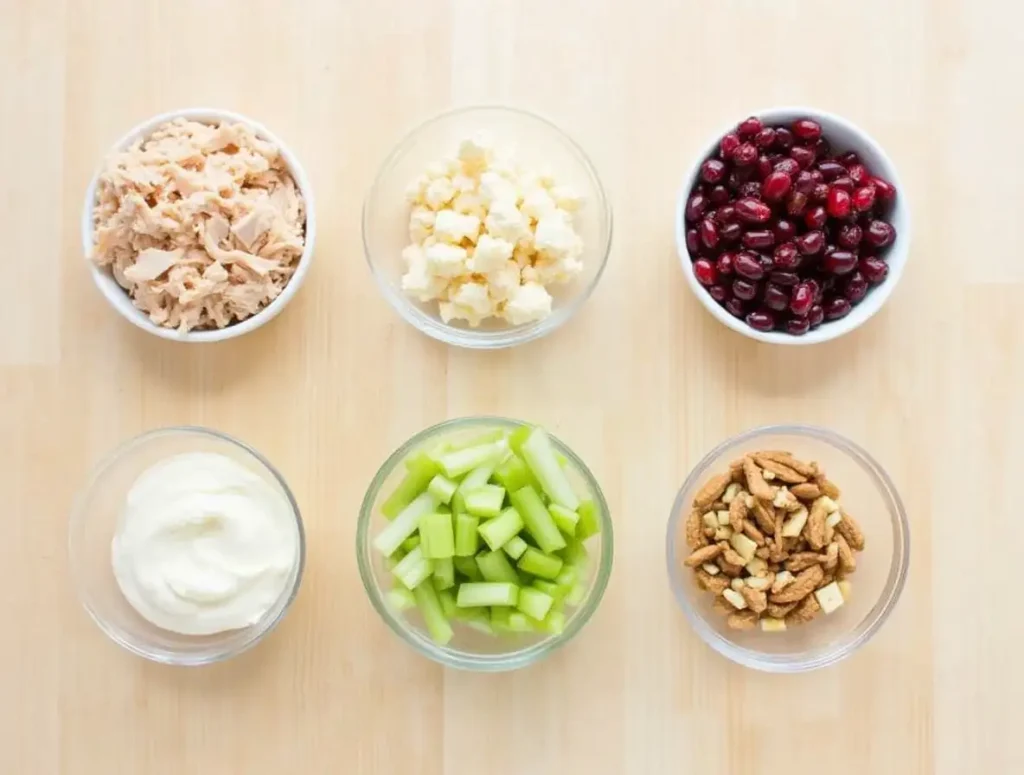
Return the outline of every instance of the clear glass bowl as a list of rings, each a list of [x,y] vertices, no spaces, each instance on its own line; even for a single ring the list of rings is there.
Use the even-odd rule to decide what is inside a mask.
[[[687,477],[674,503],[668,523],[666,546],[669,581],[679,606],[703,640],[720,654],[742,665],[769,672],[790,673],[807,671],[837,663],[861,647],[878,631],[893,610],[904,587],[909,561],[909,527],[904,507],[889,476],[861,447],[828,429],[809,426],[781,425],[754,429],[727,440],[711,451]],[[840,503],[859,521],[865,536],[865,550],[857,555],[858,569],[849,577],[852,585],[851,600],[829,616],[821,615],[811,622],[780,633],[763,633],[760,629],[736,631],[728,627],[723,616],[712,609],[713,595],[697,587],[692,571],[681,563],[690,552],[685,541],[685,523],[694,494],[709,477],[727,470],[730,462],[746,453],[765,449],[786,449],[801,459],[818,461],[841,490]]]
[[[70,518],[68,548],[72,579],[83,606],[103,632],[119,645],[140,656],[164,664],[192,666],[221,661],[242,653],[260,641],[281,621],[295,598],[303,573],[305,554],[304,530],[298,507],[284,479],[269,462],[253,449],[232,437],[213,430],[194,427],[179,427],[149,431],[123,444],[98,465],[79,497]],[[286,498],[291,507],[297,533],[297,555],[290,578],[280,598],[259,622],[248,627],[206,636],[183,635],[158,628],[140,616],[122,595],[112,570],[111,543],[116,531],[127,493],[140,474],[156,463],[174,455],[193,452],[210,452],[227,456],[263,478]]]
[[[527,111],[499,106],[475,106],[449,111],[428,120],[409,133],[386,158],[363,205],[362,232],[365,255],[381,291],[398,313],[420,331],[446,343],[470,348],[491,349],[514,346],[540,337],[562,325],[577,311],[593,291],[606,265],[612,237],[612,212],[596,170],[580,146],[554,124]],[[442,322],[435,302],[421,303],[403,293],[400,281],[405,268],[400,253],[410,243],[408,221],[410,207],[405,195],[406,187],[430,165],[454,156],[461,141],[482,131],[490,135],[499,147],[513,147],[523,167],[550,171],[560,184],[572,185],[586,200],[575,219],[576,228],[585,243],[582,274],[568,284],[547,286],[554,299],[551,314],[543,320],[515,327],[501,320],[488,320],[475,329],[462,321]]]
[[[442,439],[471,438],[481,432],[498,428],[514,429],[521,426],[521,422],[497,417],[468,417],[444,422],[421,431],[390,455],[371,482],[361,506],[356,537],[356,552],[361,579],[373,606],[391,629],[416,650],[431,659],[449,667],[485,672],[507,671],[530,665],[573,638],[586,624],[599,606],[611,573],[613,554],[613,537],[608,505],[596,480],[581,459],[563,443],[552,435],[553,446],[569,461],[566,469],[577,493],[595,500],[601,516],[601,532],[585,542],[592,559],[587,568],[588,591],[585,598],[575,609],[566,608],[567,620],[562,634],[530,633],[497,637],[478,632],[453,621],[455,636],[447,646],[441,646],[432,641],[417,611],[395,612],[384,597],[393,586],[393,578],[385,563],[385,558],[372,547],[373,538],[389,522],[381,515],[380,506],[404,475],[403,463],[410,454],[423,447],[431,447]]]

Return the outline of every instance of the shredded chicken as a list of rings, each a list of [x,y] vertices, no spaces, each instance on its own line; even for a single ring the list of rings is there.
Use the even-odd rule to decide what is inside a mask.
[[[241,124],[205,124],[178,118],[158,128],[149,137],[112,156],[99,179],[94,213],[95,243],[92,257],[99,266],[109,267],[115,279],[155,324],[183,331],[222,328],[254,315],[279,295],[294,273],[305,244],[305,203],[277,148]]]

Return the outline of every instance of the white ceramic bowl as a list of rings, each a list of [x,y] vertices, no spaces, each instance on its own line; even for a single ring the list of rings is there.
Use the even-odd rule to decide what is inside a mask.
[[[822,125],[823,135],[837,152],[856,151],[874,174],[891,182],[898,191],[893,208],[887,217],[896,230],[896,241],[883,253],[890,269],[886,280],[880,285],[870,289],[866,297],[845,317],[835,321],[825,321],[818,328],[798,337],[784,332],[764,332],[754,329],[719,306],[695,277],[685,239],[686,229],[684,213],[689,194],[698,178],[701,163],[715,154],[721,137],[734,129],[743,116],[716,132],[705,145],[683,179],[675,214],[675,229],[677,250],[687,282],[696,296],[712,315],[729,328],[750,338],[764,342],[788,345],[808,345],[832,340],[858,328],[875,314],[890,296],[901,276],[908,257],[911,235],[910,211],[906,191],[892,161],[878,143],[864,130],[840,116],[812,108],[796,106],[767,109],[751,112],[769,126],[789,123],[798,118],[810,118]]]
[[[131,323],[148,332],[164,339],[193,343],[221,341],[234,338],[255,330],[277,316],[296,294],[304,280],[312,260],[316,233],[315,202],[312,188],[306,173],[297,158],[281,140],[261,124],[240,114],[222,110],[205,108],[191,108],[164,113],[153,117],[133,128],[112,147],[111,153],[124,149],[140,138],[149,136],[159,126],[178,117],[204,123],[224,120],[247,125],[259,136],[278,147],[296,186],[303,196],[306,210],[305,246],[294,274],[279,296],[255,315],[222,329],[193,331],[183,334],[176,330],[155,325],[144,312],[136,308],[125,290],[117,283],[109,269],[99,267],[90,258],[93,246],[93,214],[98,180],[103,168],[101,163],[88,186],[81,219],[81,234],[84,256],[95,284],[112,307]]]

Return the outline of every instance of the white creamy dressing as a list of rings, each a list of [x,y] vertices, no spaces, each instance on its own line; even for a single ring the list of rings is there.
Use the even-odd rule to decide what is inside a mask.
[[[179,634],[204,635],[243,628],[258,622],[283,594],[298,559],[298,528],[287,498],[257,474],[227,456],[206,452],[181,454],[159,462],[142,473],[130,488],[112,546],[113,572],[123,595],[137,612],[154,625]]]

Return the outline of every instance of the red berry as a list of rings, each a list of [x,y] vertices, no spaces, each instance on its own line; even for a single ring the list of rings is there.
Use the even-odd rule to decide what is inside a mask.
[[[855,162],[847,165],[847,174],[854,182],[856,186],[861,187],[866,185],[870,179],[870,174],[865,166],[860,163]]]
[[[748,325],[757,330],[764,331],[769,331],[773,330],[775,323],[774,316],[769,312],[765,310],[758,310],[748,314],[745,319]]]
[[[783,173],[791,177],[800,173],[800,165],[792,157],[784,157],[775,163],[773,171]]]
[[[825,180],[831,180],[839,177],[845,175],[846,170],[840,163],[830,160],[825,160],[820,162],[817,166],[818,171],[821,172]]]
[[[775,145],[781,149],[785,150],[791,148],[794,142],[794,138],[792,132],[788,129],[781,127],[775,129]]]
[[[835,188],[840,188],[846,191],[852,195],[855,187],[853,181],[849,176],[844,175],[835,179],[831,182],[831,186]]]
[[[753,253],[748,251],[740,251],[736,256],[733,263],[735,273],[750,280],[759,280],[764,276],[765,270],[757,256]]]
[[[861,212],[869,211],[874,206],[876,195],[876,191],[874,187],[870,186],[866,186],[856,190],[852,196],[852,204],[855,209]]]
[[[712,158],[705,161],[701,166],[700,175],[701,179],[710,184],[715,184],[721,181],[725,177],[727,169],[725,164],[721,160]]]
[[[808,314],[808,320],[811,329],[814,329],[821,325],[824,319],[824,312],[822,306],[819,304],[815,304],[811,308]]]
[[[746,305],[738,298],[734,297],[727,300],[724,306],[727,311],[734,316],[738,318],[744,317]]]
[[[686,243],[688,252],[693,256],[696,255],[699,249],[699,236],[697,230],[691,228],[686,231]]]
[[[753,300],[759,291],[758,285],[754,282],[742,279],[735,279],[732,285],[732,291],[734,296],[738,299],[745,301]]]
[[[776,133],[774,129],[766,127],[762,129],[755,135],[754,140],[755,145],[763,149],[769,148],[774,144]]]
[[[846,316],[851,311],[852,307],[850,303],[847,299],[840,297],[834,297],[824,304],[825,317],[829,320],[836,320]]]
[[[807,255],[815,255],[823,250],[825,243],[825,237],[823,232],[819,230],[814,230],[806,233],[796,240],[797,247],[802,254]]]
[[[850,224],[844,224],[839,230],[837,237],[837,242],[840,246],[851,250],[855,250],[861,242],[862,236],[862,230],[859,226]]]
[[[785,329],[789,334],[798,336],[807,333],[810,327],[809,321],[805,318],[792,318],[786,321]]]
[[[734,133],[729,133],[724,135],[719,144],[720,154],[723,159],[731,159],[732,155],[741,143],[739,137]]]
[[[776,241],[780,243],[792,240],[796,235],[796,227],[791,221],[779,218],[775,223],[774,230]]]
[[[749,117],[738,125],[738,133],[741,138],[749,138],[759,133],[763,128],[763,122],[759,119],[755,117]]]
[[[708,193],[708,197],[711,203],[715,205],[721,205],[725,203],[729,200],[730,196],[728,189],[723,185],[714,185]]]
[[[713,250],[717,245],[719,241],[719,235],[717,227],[711,218],[706,218],[701,221],[699,229],[700,233],[701,241],[706,248]]]
[[[841,275],[848,274],[856,268],[858,261],[857,255],[851,251],[845,250],[835,250],[823,258],[822,262],[822,266],[826,272],[837,275]]]
[[[745,221],[751,223],[763,223],[768,221],[771,216],[771,210],[768,205],[751,197],[745,197],[736,201],[735,206],[736,211],[740,218]]]
[[[844,218],[849,215],[851,208],[851,198],[848,192],[840,188],[830,188],[827,200],[827,210],[829,215],[836,218]]]
[[[707,207],[708,203],[706,197],[700,193],[695,193],[690,198],[687,203],[685,211],[685,217],[687,221],[694,222],[700,219]]]
[[[735,254],[730,252],[724,252],[717,258],[716,267],[720,275],[732,275],[734,272],[734,264]]]
[[[827,221],[827,214],[824,207],[819,205],[813,207],[807,211],[804,218],[805,224],[808,229],[819,229],[823,228]]]
[[[732,154],[731,159],[734,164],[741,167],[753,164],[758,158],[757,148],[752,143],[742,143]]]
[[[807,141],[816,140],[820,138],[822,130],[820,124],[810,119],[799,119],[794,121],[791,128],[794,135],[801,140]]]
[[[813,288],[808,283],[801,283],[794,288],[790,302],[790,309],[793,314],[799,317],[803,317],[808,314],[813,304],[814,298]]]
[[[808,196],[798,191],[792,191],[789,195],[786,201],[786,211],[789,216],[798,216],[803,213],[808,203]]]
[[[722,241],[731,243],[740,239],[742,234],[742,228],[740,224],[735,222],[731,222],[723,225],[719,228],[719,236]]]
[[[888,264],[883,260],[876,257],[865,257],[860,259],[858,266],[858,270],[866,279],[870,284],[875,285],[881,284],[886,278],[889,270]]]
[[[791,242],[787,242],[776,247],[774,253],[774,265],[780,269],[785,270],[797,269],[801,262],[801,257],[796,245]]]
[[[867,226],[864,235],[864,240],[869,244],[877,248],[885,247],[894,241],[896,234],[894,227],[890,224],[881,220],[872,220]]]
[[[848,301],[854,305],[860,302],[867,293],[869,286],[868,282],[861,272],[857,271],[850,275],[843,287],[843,294]]]
[[[774,243],[774,233],[769,230],[751,230],[742,235],[742,243],[744,247],[754,250],[760,250],[771,247]]]
[[[763,300],[765,306],[775,311],[785,311],[789,305],[789,295],[778,286],[770,282],[765,285]]]
[[[725,286],[716,284],[708,288],[709,295],[717,302],[721,304],[727,300],[730,295],[729,291]]]
[[[764,180],[762,184],[762,194],[765,200],[770,201],[777,201],[782,199],[788,192],[792,184],[792,180],[790,176],[782,172],[771,172]]]
[[[718,280],[718,272],[714,265],[707,258],[701,258],[693,263],[694,273],[699,283],[705,286],[710,286],[716,284]]]
[[[790,149],[789,155],[798,163],[801,168],[808,168],[813,164],[816,157],[815,152],[811,149],[801,146],[796,146]]]
[[[889,203],[895,199],[896,195],[896,189],[891,183],[877,176],[870,178],[870,184],[874,186],[878,199],[885,203]]]

